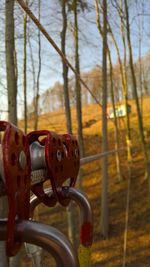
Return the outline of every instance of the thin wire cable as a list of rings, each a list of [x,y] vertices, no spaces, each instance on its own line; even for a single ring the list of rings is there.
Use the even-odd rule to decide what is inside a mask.
[[[102,104],[98,100],[88,86],[81,77],[80,75],[75,69],[66,57],[62,52],[50,35],[43,26],[33,13],[31,10],[23,0],[17,0],[18,3],[22,8],[28,15],[38,28],[43,34],[49,42],[57,52],[60,56],[65,64],[69,67],[76,76],[77,78],[81,83],[87,90],[91,95],[97,104],[102,108]],[[106,114],[108,119],[114,124],[114,121],[110,118],[109,114]]]
[[[117,152],[124,151],[128,150],[124,147],[119,148],[121,149],[115,150],[116,149],[112,150],[109,150],[105,152],[94,155],[88,156],[80,159],[80,165],[84,165],[94,161],[100,160],[102,158],[106,156],[108,156],[116,153]]]
[[[22,8],[28,15],[38,28],[43,34],[49,42],[57,52],[60,56],[65,64],[71,69],[76,76],[77,78],[81,83],[87,90],[91,95],[95,101],[101,108],[101,109],[103,108],[102,105],[95,96],[88,86],[81,77],[80,75],[75,69],[66,57],[62,52],[55,42],[43,26],[30,9],[26,3],[22,0],[17,0],[18,3]],[[110,120],[114,125],[114,121],[112,120],[111,119],[108,113],[106,113],[107,119],[110,119]]]
[[[39,21],[30,9],[25,3],[23,0],[17,0],[17,1],[22,8],[28,15],[32,20],[38,28],[43,34],[49,42],[57,52],[60,56],[65,64],[71,69],[81,83],[88,91],[99,106],[102,108],[102,105],[95,96],[92,92],[88,86],[83,80],[80,76],[80,75],[75,69],[69,61],[62,52],[55,42],[51,37],[46,30]]]
[[[48,33],[46,30],[33,13],[27,5],[23,0],[17,0],[18,3],[22,8],[28,15],[35,24],[43,34],[49,42],[57,52],[60,56],[65,64],[69,67],[76,76],[77,78],[81,83],[87,90],[91,95],[95,101],[101,108],[102,110],[102,105],[95,96],[88,86],[81,77],[80,75],[75,69],[66,57],[62,52],[50,35]],[[107,114],[107,119],[111,119],[109,120],[114,124],[114,122],[110,117],[108,113]]]
[[[127,190],[126,205],[125,220],[125,225],[124,236],[123,251],[123,265],[121,266],[125,267],[126,265],[127,249],[127,241],[128,233],[129,217],[129,211],[130,195],[131,179],[131,175],[132,163],[130,160],[128,163],[128,181]]]

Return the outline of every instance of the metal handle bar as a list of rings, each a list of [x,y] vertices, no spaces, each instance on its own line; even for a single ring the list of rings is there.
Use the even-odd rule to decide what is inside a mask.
[[[63,192],[66,196],[67,197],[75,201],[79,206],[81,210],[81,218],[80,216],[81,221],[80,221],[82,225],[86,220],[86,222],[88,221],[92,223],[93,219],[92,218],[92,214],[91,207],[89,203],[89,202],[86,197],[81,190],[73,188],[67,188],[66,191],[64,187]],[[34,210],[41,202],[37,197],[38,196],[33,195],[32,196],[30,199],[30,214],[31,218],[33,218],[33,214]],[[43,191],[47,194],[52,196],[53,192],[51,188],[48,188]]]
[[[71,187],[72,188],[63,188],[62,192],[65,196],[65,197],[73,200],[77,203],[80,208],[80,213],[81,235],[81,242],[86,243],[88,243],[84,245],[91,245],[92,241],[93,233],[92,234],[93,219],[91,207],[86,197],[81,190],[78,190]],[[33,195],[30,200],[30,213],[31,217],[33,217],[34,209],[42,202],[34,195]],[[52,194],[53,192],[51,188],[48,188],[44,190],[46,194]],[[86,231],[88,227],[88,236],[84,237],[84,234],[85,228],[86,226]]]
[[[62,233],[53,227],[47,225],[41,224],[32,221],[28,221],[22,220],[24,221],[17,221],[15,225],[15,237],[17,241],[20,241],[20,237],[24,240],[21,240],[21,241],[37,245],[41,247],[50,253],[55,259],[58,267],[79,267],[78,257],[77,257],[76,253],[73,249],[72,245]],[[0,241],[2,241],[6,240],[7,225],[7,221],[5,220],[0,220]]]
[[[90,245],[91,245],[92,241],[92,223],[93,225],[92,218],[92,213],[90,205],[85,195],[79,190],[72,188],[67,189],[63,188],[63,194],[68,198],[75,201],[80,208],[80,226],[81,224],[80,232],[81,244]],[[41,250],[39,253],[39,247],[35,246],[33,248],[28,244],[26,244],[26,249],[33,262],[33,266],[37,266],[41,267],[43,266],[41,254]],[[35,208],[41,203],[41,202],[37,196],[33,195],[30,200],[30,217],[33,218]],[[45,193],[49,195],[53,195],[53,190],[50,188],[46,189],[45,188]],[[88,234],[86,233],[85,232],[85,227],[88,232]],[[32,253],[32,248],[35,251],[33,252]],[[38,260],[38,265],[37,263]]]

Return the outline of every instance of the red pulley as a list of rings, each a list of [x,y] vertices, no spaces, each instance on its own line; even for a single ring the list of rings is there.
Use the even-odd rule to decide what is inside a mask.
[[[54,199],[59,201],[61,204],[66,205],[69,203],[69,200],[63,197],[63,193],[61,195],[62,187],[69,187],[74,186],[76,181],[79,169],[79,150],[78,143],[75,137],[69,134],[60,135],[54,132],[44,131],[35,131],[28,134],[30,149],[31,159],[33,172],[39,169],[46,169],[47,173],[44,180],[32,186],[33,193],[37,195],[40,200],[49,206],[52,206]],[[49,201],[47,195],[45,195],[43,188],[43,182],[49,178],[50,180],[52,189],[54,193],[53,195],[49,197]],[[32,145],[36,143],[36,146]],[[43,137],[43,139],[40,138]]]
[[[14,256],[19,250],[22,243],[20,238],[20,242],[15,242],[14,230],[15,228],[15,219],[28,219],[29,217],[30,190],[30,178],[31,170],[30,155],[28,141],[27,137],[23,134],[24,133],[12,124],[8,123],[9,122],[0,121],[1,141],[1,175],[4,182],[8,199],[8,213],[7,234],[6,247],[8,256]]]

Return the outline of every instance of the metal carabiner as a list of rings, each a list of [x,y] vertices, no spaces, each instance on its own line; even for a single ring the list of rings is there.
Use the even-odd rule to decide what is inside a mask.
[[[54,257],[58,267],[79,267],[79,263],[77,255],[73,248],[71,244],[63,234],[59,231],[53,227],[47,225],[41,224],[31,221],[17,221],[15,225],[15,240],[20,242],[20,237],[23,242],[25,242],[37,245],[41,247],[47,251]],[[0,241],[2,241],[6,240],[7,225],[7,221],[5,220],[0,220]]]
[[[93,219],[92,210],[89,202],[86,196],[81,191],[74,188],[63,188],[62,192],[61,192],[64,196],[62,197],[72,200],[74,200],[77,205],[79,206],[80,210],[80,244],[78,250],[78,256],[80,264],[80,267],[84,267],[84,266],[88,267],[90,266],[91,256],[91,251],[90,251],[93,240]],[[33,217],[34,211],[34,210],[39,203],[40,205],[40,201],[36,196],[32,196],[30,202],[30,216]],[[48,188],[49,189],[45,189],[45,193],[48,194],[53,194],[52,189]]]

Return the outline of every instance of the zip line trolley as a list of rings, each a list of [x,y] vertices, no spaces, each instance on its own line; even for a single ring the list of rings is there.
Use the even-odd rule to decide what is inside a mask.
[[[75,267],[90,266],[90,248],[92,244],[93,232],[93,228],[92,213],[90,205],[85,195],[80,191],[74,188],[78,175],[80,163],[80,157],[79,146],[76,137],[70,134],[65,134],[61,135],[47,130],[37,131],[33,131],[26,135],[14,125],[4,121],[0,121],[0,196],[4,195],[7,197],[8,213],[7,218],[0,219],[0,241],[5,241],[6,256],[11,257],[16,256],[25,241],[28,252],[35,258],[34,263],[37,262],[38,255],[40,247],[46,250],[54,257],[58,267]],[[58,203],[63,206],[67,207],[72,199],[79,207],[80,211],[80,244],[78,254],[73,247],[70,241],[59,231],[56,228],[33,221],[32,219],[35,207],[41,203],[49,207],[53,207]],[[43,185],[45,181],[49,181],[49,188],[45,190]],[[33,256],[32,249],[30,244],[34,245],[35,252]],[[31,190],[33,194],[30,199]],[[85,265],[85,258],[87,262]]]

